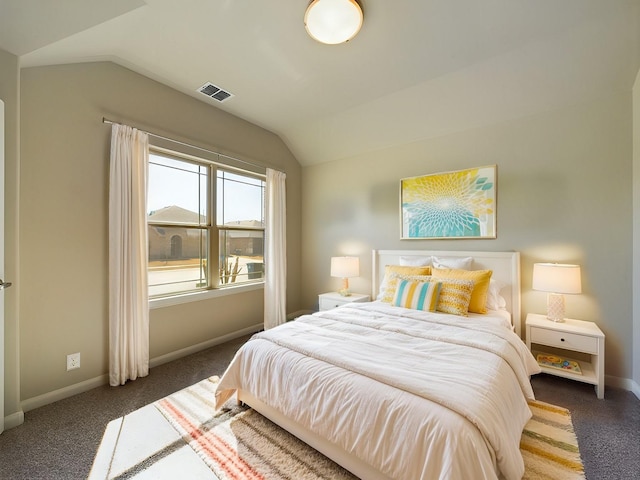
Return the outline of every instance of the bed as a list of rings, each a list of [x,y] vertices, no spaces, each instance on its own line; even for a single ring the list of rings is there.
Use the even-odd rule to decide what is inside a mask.
[[[221,379],[215,396],[218,407],[236,393],[236,397],[362,479],[510,479],[523,478],[524,466],[519,449],[520,434],[531,415],[526,399],[534,399],[528,376],[540,372],[537,364],[520,338],[520,309],[519,254],[515,252],[476,252],[373,250],[372,261],[372,303],[350,303],[336,309],[303,316],[294,321],[256,335],[239,350]],[[381,291],[393,276],[397,297],[401,282],[429,281],[425,275],[389,274],[388,265],[417,266],[430,260],[453,272],[490,270],[494,293],[498,292],[500,306],[481,314],[458,315],[407,308],[383,301]],[[459,281],[466,289],[469,282]]]

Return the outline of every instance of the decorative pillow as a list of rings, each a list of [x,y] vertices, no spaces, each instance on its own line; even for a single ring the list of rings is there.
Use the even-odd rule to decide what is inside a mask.
[[[491,278],[487,295],[487,301],[486,305],[487,309],[492,310],[498,310],[506,308],[506,301],[504,297],[500,294],[501,290],[507,285],[492,278]]]
[[[473,257],[436,257],[432,257],[433,261],[433,266],[437,268],[461,269],[466,270],[470,270],[472,266],[473,261]]]
[[[432,272],[432,276],[441,279],[450,279],[471,280],[474,284],[471,298],[468,309],[469,312],[483,314],[487,312],[487,293],[489,286],[492,273],[492,270],[475,270],[475,271],[455,269],[442,269],[433,267]]]
[[[393,300],[393,305],[417,310],[421,310],[435,312],[441,287],[441,282],[421,282],[408,280],[398,279],[397,288]]]
[[[397,286],[397,276],[393,276],[396,274],[407,275],[427,275],[431,274],[431,266],[412,266],[390,265],[385,265],[385,274],[380,287],[380,292],[378,299],[387,303],[392,303],[394,294]]]
[[[399,261],[400,266],[432,266],[433,260],[433,256],[400,256]]]
[[[438,279],[442,284],[436,310],[443,313],[464,316],[468,316],[469,307],[474,287],[474,282],[470,280],[448,279]],[[437,280],[433,276],[431,280]]]
[[[390,275],[390,280],[397,286],[398,281],[402,280],[431,283],[436,281],[441,283],[440,291],[436,307],[436,311],[456,315],[467,316],[469,304],[473,290],[474,282],[470,280],[446,279],[436,279],[435,277],[426,275],[405,275],[394,273]],[[394,291],[391,295],[391,299],[386,303],[393,303]]]

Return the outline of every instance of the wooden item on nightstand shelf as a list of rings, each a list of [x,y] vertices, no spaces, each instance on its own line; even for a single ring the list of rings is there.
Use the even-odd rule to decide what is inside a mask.
[[[348,296],[343,296],[337,292],[330,292],[330,293],[319,294],[319,310],[322,311],[328,310],[348,303],[359,302],[370,302],[370,296],[363,294],[353,293]]]
[[[577,352],[591,355],[591,361],[576,360],[580,368],[580,374],[570,368],[557,368],[540,364],[543,372],[554,375],[594,385],[598,399],[604,398],[604,359],[605,335],[595,323],[581,320],[567,319],[561,323],[552,322],[543,315],[529,313],[526,318],[526,340],[527,346],[536,358],[541,353],[549,353],[543,347],[553,347],[572,352]],[[571,358],[566,358],[570,367],[575,360]]]

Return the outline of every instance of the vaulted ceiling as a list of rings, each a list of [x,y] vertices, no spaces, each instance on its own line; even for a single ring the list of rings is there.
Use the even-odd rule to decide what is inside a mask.
[[[302,165],[338,160],[384,148],[504,121],[617,92],[630,92],[640,65],[640,0],[360,0],[364,13],[364,28],[351,42],[330,46],[315,42],[306,34],[302,20],[308,0],[0,0],[0,47],[18,56],[22,67],[106,60],[112,61],[265,128],[279,135]],[[234,94],[222,104],[196,91],[208,81]]]

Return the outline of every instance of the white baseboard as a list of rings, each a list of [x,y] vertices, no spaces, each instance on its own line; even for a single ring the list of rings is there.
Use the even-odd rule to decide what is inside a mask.
[[[605,385],[608,386],[619,388],[632,392],[640,400],[640,385],[632,379],[612,376],[606,374],[605,379]]]
[[[22,412],[19,412],[22,417],[19,419],[19,423],[13,423],[17,420],[9,420],[5,419],[5,428],[12,428],[9,425],[17,426],[23,422],[23,413],[92,389],[109,383],[108,373],[57,390],[21,401]],[[263,328],[263,324],[259,324],[219,337],[151,359],[150,360],[150,369],[169,362],[240,337],[249,334],[257,332]]]
[[[640,401],[640,386],[637,382],[630,378],[611,377],[607,376],[606,379],[606,383],[611,385],[613,387],[617,387],[632,392]]]
[[[249,334],[257,332],[264,328],[264,324],[258,324],[244,329],[191,346],[154,358],[150,360],[150,367],[152,368],[163,364],[206,349],[240,337]]]
[[[108,383],[108,375],[104,374],[60,389],[27,399],[21,402],[22,410],[26,412],[80,393],[82,393],[105,384]]]
[[[630,386],[629,390],[640,400],[640,385],[635,381],[631,379],[629,382]]]
[[[5,430],[21,425],[24,421],[24,411],[21,410],[5,417],[4,420],[4,426]]]

